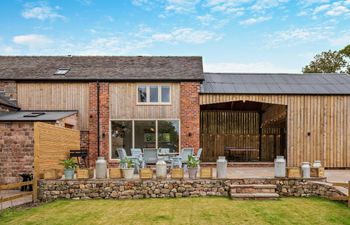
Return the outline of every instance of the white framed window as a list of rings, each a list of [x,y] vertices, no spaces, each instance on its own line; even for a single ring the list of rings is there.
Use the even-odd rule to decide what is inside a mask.
[[[171,90],[170,85],[138,85],[137,88],[137,104],[142,105],[167,105],[171,104]]]
[[[139,119],[131,120],[125,119],[127,120],[110,120],[110,159],[115,160],[119,159],[117,148],[125,148],[127,155],[131,155],[131,148],[169,148],[170,152],[179,152],[180,146],[180,119]]]

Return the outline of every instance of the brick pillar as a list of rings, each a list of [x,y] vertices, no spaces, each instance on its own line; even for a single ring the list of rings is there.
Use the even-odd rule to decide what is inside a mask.
[[[100,83],[100,155],[105,157],[107,161],[109,158],[109,83]],[[89,165],[94,166],[98,155],[97,144],[98,144],[97,137],[97,86],[96,82],[92,82],[94,83],[89,83],[89,136],[88,134],[89,140]]]
[[[180,87],[180,108],[181,130],[181,148],[188,147],[194,147],[196,152],[200,145],[200,109],[199,100],[200,82],[181,82]]]

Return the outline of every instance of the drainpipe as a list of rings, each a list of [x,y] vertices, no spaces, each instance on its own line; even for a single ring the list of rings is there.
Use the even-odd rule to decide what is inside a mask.
[[[100,157],[100,86],[99,81],[96,82],[97,86],[97,145],[98,143],[97,149],[98,153],[98,157]]]

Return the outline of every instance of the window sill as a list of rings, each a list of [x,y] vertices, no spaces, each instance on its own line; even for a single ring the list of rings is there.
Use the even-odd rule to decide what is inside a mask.
[[[136,103],[137,106],[170,106],[173,104],[169,103]]]

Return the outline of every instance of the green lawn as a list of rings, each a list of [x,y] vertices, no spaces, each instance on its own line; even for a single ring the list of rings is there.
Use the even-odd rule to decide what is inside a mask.
[[[6,210],[0,214],[0,224],[81,224],[175,224],[252,224],[256,225],[267,224],[350,224],[350,209],[343,204],[326,200],[315,198],[285,198],[275,201],[233,201],[227,198],[184,198],[180,199],[155,199],[133,200],[98,200],[58,201],[40,206],[35,208],[25,209],[14,209]]]

